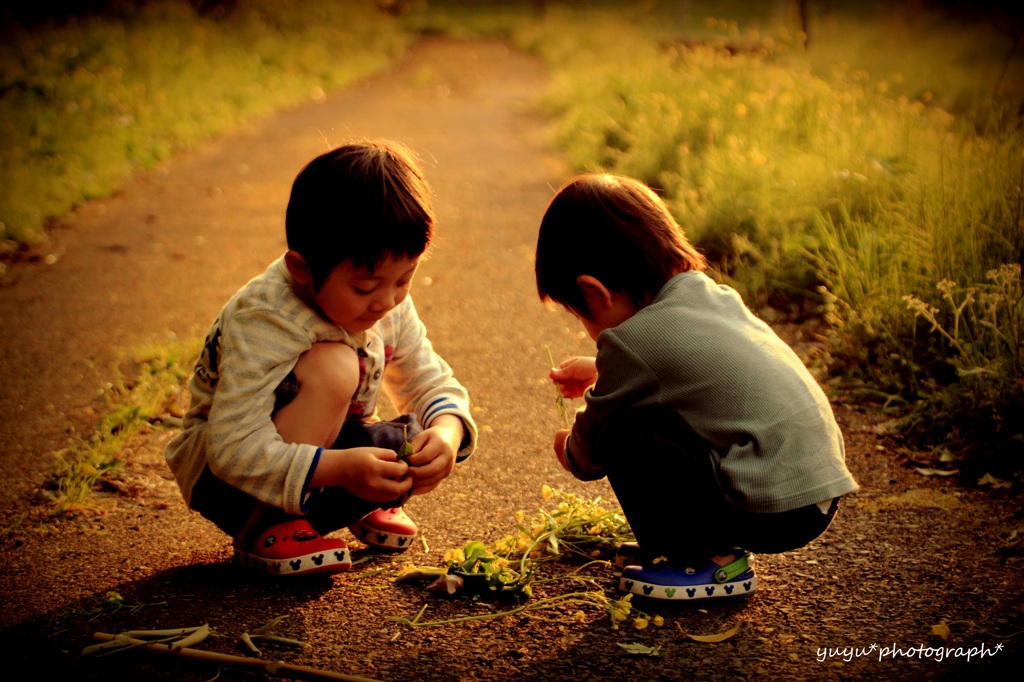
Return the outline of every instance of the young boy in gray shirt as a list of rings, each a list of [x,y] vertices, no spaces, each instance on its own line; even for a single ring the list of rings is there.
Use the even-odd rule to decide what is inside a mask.
[[[840,497],[858,488],[844,462],[844,441],[826,396],[795,353],[763,322],[751,313],[733,289],[717,284],[704,273],[706,265],[658,196],[637,180],[607,174],[578,178],[560,190],[543,216],[536,253],[536,277],[541,300],[557,302],[574,314],[597,344],[597,358],[568,358],[549,374],[566,398],[585,397],[586,408],[578,413],[572,428],[557,433],[553,449],[564,468],[582,481],[607,477],[638,542],[619,548],[620,589],[654,598],[684,600],[750,595],[758,583],[749,561],[750,552],[777,553],[801,547],[825,531],[835,515]]]

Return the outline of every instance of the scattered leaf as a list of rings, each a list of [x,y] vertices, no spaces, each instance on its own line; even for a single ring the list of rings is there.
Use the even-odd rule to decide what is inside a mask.
[[[939,469],[923,467],[915,467],[915,470],[920,474],[926,476],[930,476],[947,477],[956,475],[960,473],[960,471],[955,469],[951,470]]]
[[[658,646],[651,647],[637,643],[617,643],[617,645],[626,651],[626,653],[633,655],[642,655],[656,657],[660,657],[660,650]]]
[[[446,593],[450,595],[454,594],[464,586],[464,579],[460,576],[447,573],[438,576],[436,580],[426,586],[430,589]]]
[[[940,637],[943,641],[947,640],[951,633],[951,631],[947,623],[941,622],[938,624],[931,626],[931,631],[933,636]]]
[[[983,486],[987,485],[992,487],[994,489],[1009,488],[1013,485],[1011,482],[1003,480],[993,476],[989,473],[987,473],[979,479],[977,483],[979,486]]]
[[[716,643],[724,641],[732,637],[738,633],[743,623],[739,623],[734,627],[720,633],[709,635],[695,635],[685,632],[677,622],[676,624],[682,635],[688,639],[699,642],[708,643]]]

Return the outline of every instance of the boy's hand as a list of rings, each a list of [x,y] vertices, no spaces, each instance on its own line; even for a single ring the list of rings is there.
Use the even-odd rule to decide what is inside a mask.
[[[564,397],[571,398],[578,398],[583,396],[586,390],[595,384],[597,379],[596,357],[574,357],[563,361],[558,366],[550,371],[549,376],[556,384]]]
[[[437,487],[444,479],[450,475],[455,466],[457,452],[463,438],[464,432],[461,419],[453,415],[447,414],[438,417],[431,422],[431,426],[418,434],[410,442],[415,452],[404,460],[410,465],[409,474],[414,480],[413,494],[418,495],[428,493]]]
[[[567,439],[571,431],[568,429],[563,429],[556,432],[554,443],[554,450],[557,458],[562,467],[568,472],[572,473],[567,463],[566,456],[566,447]]]
[[[324,450],[310,483],[311,487],[335,486],[344,488],[358,497],[372,502],[388,502],[398,498],[412,488],[414,481],[408,474],[410,469],[408,464],[397,460],[397,455],[393,450],[371,447],[358,447],[341,450]]]

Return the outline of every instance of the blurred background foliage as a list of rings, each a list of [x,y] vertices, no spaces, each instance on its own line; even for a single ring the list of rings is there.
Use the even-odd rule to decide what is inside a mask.
[[[892,412],[897,434],[932,466],[1018,480],[1024,467],[1024,375],[1022,371],[1022,304],[1024,63],[1021,16],[1012,3],[801,0],[476,1],[472,0],[182,0],[41,2],[5,11],[0,46],[0,232],[9,258],[46,238],[46,224],[84,200],[112,193],[132,175],[256,116],[302,104],[388,65],[421,35],[499,38],[542,57],[551,67],[550,86],[536,104],[551,120],[550,140],[580,172],[614,172],[640,178],[661,193],[692,240],[713,260],[715,277],[737,288],[753,308],[770,322],[799,324],[811,367],[846,400]]]

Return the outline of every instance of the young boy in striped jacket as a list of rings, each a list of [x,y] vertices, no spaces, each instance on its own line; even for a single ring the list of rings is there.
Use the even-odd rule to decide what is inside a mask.
[[[418,265],[432,238],[434,221],[429,188],[410,150],[391,141],[374,140],[349,143],[315,158],[295,177],[286,214],[287,252],[233,296],[210,329],[190,385],[192,398],[182,432],[167,446],[166,457],[188,505],[233,537],[236,554],[243,563],[274,574],[333,573],[352,566],[346,541],[323,536],[346,526],[367,545],[404,550],[418,531],[401,506],[409,496],[432,492],[475,447],[476,433],[466,390],[454,377],[450,366],[434,352],[409,293]],[[386,423],[376,419],[377,399],[382,389],[402,416]]]

